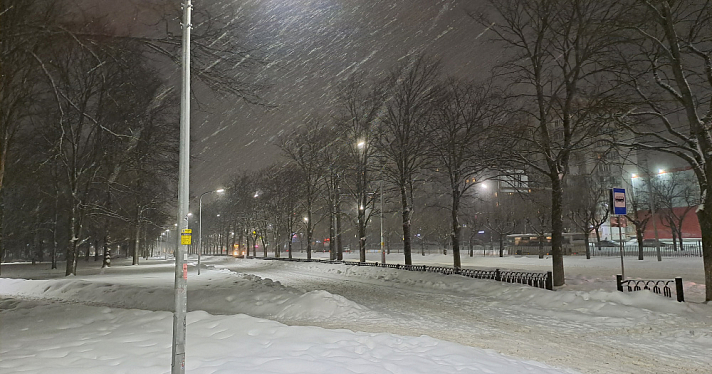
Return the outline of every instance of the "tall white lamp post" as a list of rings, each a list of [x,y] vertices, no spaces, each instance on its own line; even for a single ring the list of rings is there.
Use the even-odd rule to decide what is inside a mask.
[[[187,239],[184,245],[177,239],[177,246],[175,268],[172,355],[171,374],[185,374],[185,366],[187,295],[187,245],[190,241],[190,232],[188,231],[187,220],[183,224],[183,217],[187,217],[189,200],[189,171],[190,115],[190,40],[192,4],[191,0],[185,0],[182,6],[184,11],[182,26],[182,55],[181,60],[182,76],[179,148],[178,215],[177,213],[178,222],[186,226],[180,227],[185,231]],[[179,231],[177,237],[182,237]]]
[[[201,254],[203,250],[202,243],[202,199],[204,195],[212,193],[222,193],[226,190],[222,189],[212,191],[208,191],[201,194],[199,198],[199,227],[198,250],[198,260],[197,267],[198,265],[198,270],[197,274],[200,275],[201,263]]]

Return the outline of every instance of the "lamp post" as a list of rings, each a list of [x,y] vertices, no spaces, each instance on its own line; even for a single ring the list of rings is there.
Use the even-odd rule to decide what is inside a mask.
[[[197,274],[200,275],[201,263],[202,244],[202,199],[206,194],[215,193],[222,193],[226,190],[222,189],[217,189],[219,190],[208,191],[201,194],[199,198],[199,227],[198,250],[198,262],[197,264],[198,270]]]
[[[178,215],[179,220],[187,215],[189,200],[190,116],[190,48],[192,0],[185,0],[183,7],[181,66],[182,72],[179,148]],[[188,287],[187,280],[187,248],[176,240],[177,245],[174,278],[174,302],[172,335],[171,374],[181,374],[185,373],[187,294]]]
[[[650,200],[653,228],[654,232],[655,242],[657,261],[662,261],[660,247],[659,238],[656,221],[655,204],[655,197],[652,190],[652,177],[649,170],[648,173],[648,188],[650,196],[651,202]],[[658,174],[663,174],[666,172],[662,169],[660,169]]]

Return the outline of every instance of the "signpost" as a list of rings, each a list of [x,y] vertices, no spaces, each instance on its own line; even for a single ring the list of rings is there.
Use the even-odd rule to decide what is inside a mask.
[[[610,205],[612,208],[611,227],[618,226],[620,247],[621,271],[622,278],[625,279],[624,264],[624,244],[621,227],[625,227],[626,225],[624,214],[627,214],[626,203],[626,196],[625,189],[621,188],[612,188],[610,191]]]
[[[181,232],[181,245],[191,245],[192,231],[191,229],[183,229]]]

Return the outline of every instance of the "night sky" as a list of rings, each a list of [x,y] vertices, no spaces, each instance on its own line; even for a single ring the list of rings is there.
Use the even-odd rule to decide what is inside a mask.
[[[377,78],[403,59],[422,52],[441,58],[446,74],[474,78],[485,77],[501,52],[479,35],[485,30],[467,15],[467,11],[475,9],[482,1],[464,0],[258,0],[210,2],[200,0],[192,2],[197,12],[204,6],[226,7],[235,6],[246,33],[245,38],[251,45],[258,46],[265,59],[266,64],[252,73],[250,79],[268,87],[261,94],[271,107],[256,106],[231,98],[215,98],[194,82],[194,90],[200,102],[192,104],[191,195],[220,186],[240,170],[256,170],[278,160],[280,151],[275,145],[279,136],[313,117],[328,120],[334,113],[333,102],[339,82],[355,71],[366,72],[368,77]],[[135,1],[118,5],[113,2],[93,7],[94,11],[106,13],[108,22],[120,30],[126,25],[134,32],[150,33],[166,26],[152,22],[153,17],[164,10],[145,1]],[[177,81],[179,67],[173,65],[164,69]],[[84,8],[100,2],[85,0]],[[119,8],[127,5],[130,10]]]

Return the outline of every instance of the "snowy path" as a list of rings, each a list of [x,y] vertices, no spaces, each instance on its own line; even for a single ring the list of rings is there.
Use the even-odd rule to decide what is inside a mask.
[[[587,271],[598,268],[607,270],[587,276],[573,276],[580,282],[569,289],[554,292],[523,286],[476,280],[463,277],[371,267],[207,257],[203,274],[198,277],[192,266],[189,276],[189,310],[208,312],[216,318],[241,314],[268,319],[294,326],[314,326],[340,331],[344,329],[367,333],[384,333],[418,337],[422,335],[471,347],[490,349],[514,357],[542,362],[557,367],[569,368],[585,373],[708,373],[712,363],[712,306],[695,303],[678,303],[647,292],[628,294],[610,291],[610,261],[591,261]],[[60,271],[28,272],[21,266],[6,267],[2,276],[39,279],[35,281],[0,279],[0,296],[35,303],[58,302],[65,305],[87,305],[93,308],[124,308],[162,312],[173,310],[173,267],[171,261],[151,260],[139,266],[116,266],[104,271],[88,264],[79,277],[63,278]],[[667,262],[666,267],[687,268],[690,264]]]
[[[258,275],[304,291],[325,290],[392,317],[372,323],[361,320],[352,325],[322,321],[318,326],[376,332],[387,332],[404,335],[424,335],[471,346],[495,350],[510,355],[542,361],[551,365],[569,367],[588,373],[708,373],[710,363],[695,362],[695,358],[707,356],[709,346],[685,346],[681,353],[679,347],[659,344],[659,336],[677,336],[695,329],[710,328],[707,322],[696,323],[669,313],[649,313],[645,316],[627,316],[623,318],[610,318],[571,311],[568,320],[561,320],[562,313],[553,313],[549,317],[545,310],[525,302],[515,305],[499,302],[496,295],[463,295],[458,292],[410,287],[381,280],[363,279],[315,270],[312,266],[281,266],[277,269],[271,264],[265,264],[258,260],[224,267],[234,271]]]

